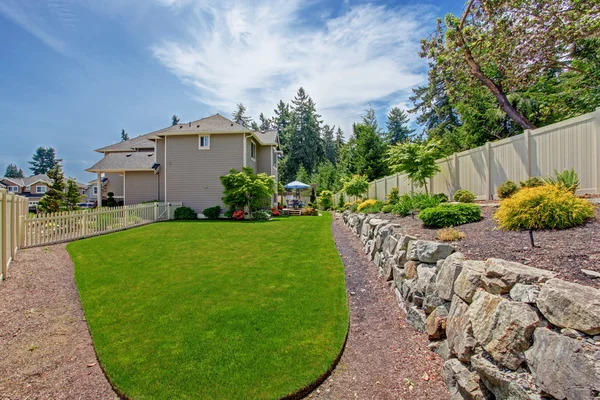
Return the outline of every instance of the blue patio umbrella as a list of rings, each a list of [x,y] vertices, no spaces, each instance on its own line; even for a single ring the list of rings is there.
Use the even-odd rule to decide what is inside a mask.
[[[305,189],[310,188],[310,185],[298,181],[294,181],[285,185],[284,188],[289,189],[296,189],[296,195],[299,199],[299,190],[301,189]]]

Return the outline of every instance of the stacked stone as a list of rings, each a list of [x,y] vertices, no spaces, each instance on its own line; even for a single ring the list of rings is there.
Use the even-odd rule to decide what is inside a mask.
[[[380,278],[391,282],[400,307],[405,310],[408,322],[418,330],[428,333],[431,349],[445,358],[444,375],[453,399],[557,399],[590,400],[600,398],[600,290],[555,278],[555,273],[492,257],[485,261],[467,260],[449,244],[420,240],[405,234],[399,225],[368,215],[345,212],[342,216],[344,221],[363,241],[366,255],[376,264]]]

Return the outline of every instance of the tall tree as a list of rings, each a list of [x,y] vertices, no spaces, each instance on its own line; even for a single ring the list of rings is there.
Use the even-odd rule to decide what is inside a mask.
[[[4,175],[4,177],[11,178],[23,178],[24,176],[23,170],[18,168],[19,167],[15,164],[12,164],[12,163],[7,166],[6,171]]]
[[[267,131],[272,129],[272,120],[266,117],[265,116],[263,113],[260,113],[259,118],[259,122],[260,122],[259,126],[259,130],[262,131]]]
[[[408,127],[409,119],[408,115],[398,107],[393,107],[388,114],[388,120],[386,123],[388,130],[386,134],[386,140],[388,144],[393,145],[399,143],[408,141],[414,130]]]
[[[362,124],[375,132],[375,133],[380,134],[380,130],[378,124],[374,108],[370,108],[366,110],[365,109],[366,113],[362,118],[363,122]]]
[[[322,141],[324,148],[325,157],[331,164],[335,165],[337,162],[337,145],[334,136],[335,126],[330,127],[329,125],[325,124],[322,128]]]
[[[60,162],[57,162],[51,170],[47,171],[48,177],[53,181],[49,189],[43,197],[39,201],[38,206],[40,210],[46,213],[52,213],[62,211],[65,207],[65,181]]]
[[[180,123],[180,119],[177,115],[173,115],[172,118],[172,126],[176,125]]]
[[[251,128],[252,122],[252,118],[245,115],[247,110],[245,106],[241,103],[238,104],[237,105],[237,110],[232,113],[233,121],[247,128]]]
[[[60,160],[56,159],[56,152],[54,148],[50,147],[39,147],[34,154],[31,161],[28,162],[31,166],[30,169],[33,175],[45,174],[56,166]]]
[[[128,132],[127,134],[125,130],[126,129],[122,129],[121,134],[121,141],[125,141],[129,140]]]
[[[385,161],[385,155],[387,146],[380,135],[375,131],[373,125],[358,124],[354,124],[353,128],[356,144],[353,155],[356,173],[367,176],[369,180],[373,180],[378,179],[384,176],[388,173],[387,163]]]
[[[81,191],[76,182],[73,178],[69,178],[67,182],[66,188],[66,192],[64,195],[64,199],[65,205],[68,210],[74,210],[78,208],[78,205],[81,201],[83,197]]]
[[[441,153],[439,141],[431,140],[427,142],[406,142],[390,147],[387,160],[393,172],[405,173],[410,181],[418,187],[424,188],[426,193],[428,192],[427,185],[427,180],[433,177],[436,173],[440,171],[440,168],[435,162]]]
[[[253,121],[251,121],[250,128],[251,130],[255,131],[259,131],[260,129],[260,128],[257,122]]]
[[[299,168],[297,173],[295,179],[296,180],[303,183],[310,184],[312,180],[309,173],[307,171],[302,164]]]
[[[285,149],[288,142],[288,135],[289,131],[286,129],[291,122],[291,114],[289,104],[284,103],[281,99],[278,104],[276,109],[274,110],[275,116],[273,119],[273,123],[278,131],[279,136],[281,144],[281,147]]]

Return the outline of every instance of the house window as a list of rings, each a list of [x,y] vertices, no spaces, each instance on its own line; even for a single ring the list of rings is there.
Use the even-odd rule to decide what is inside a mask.
[[[45,186],[37,186],[36,189],[36,193],[40,194],[45,193],[46,193],[47,187]]]
[[[18,192],[18,186],[8,186],[8,192],[16,192],[14,193]]]
[[[201,135],[203,136],[199,136],[199,149],[210,149],[210,136],[208,135]]]
[[[250,153],[251,159],[255,161],[256,157],[256,145],[254,141],[251,141],[250,148]]]
[[[98,191],[97,193],[97,186],[93,186],[93,194],[96,195],[97,195]]]

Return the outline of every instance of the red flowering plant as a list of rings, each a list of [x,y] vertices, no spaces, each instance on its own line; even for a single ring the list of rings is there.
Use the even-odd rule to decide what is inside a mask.
[[[272,216],[280,216],[280,213],[278,209],[274,207],[272,208],[271,209]]]
[[[244,210],[237,210],[233,212],[232,217],[233,219],[238,220],[243,220],[245,215],[245,214]]]

